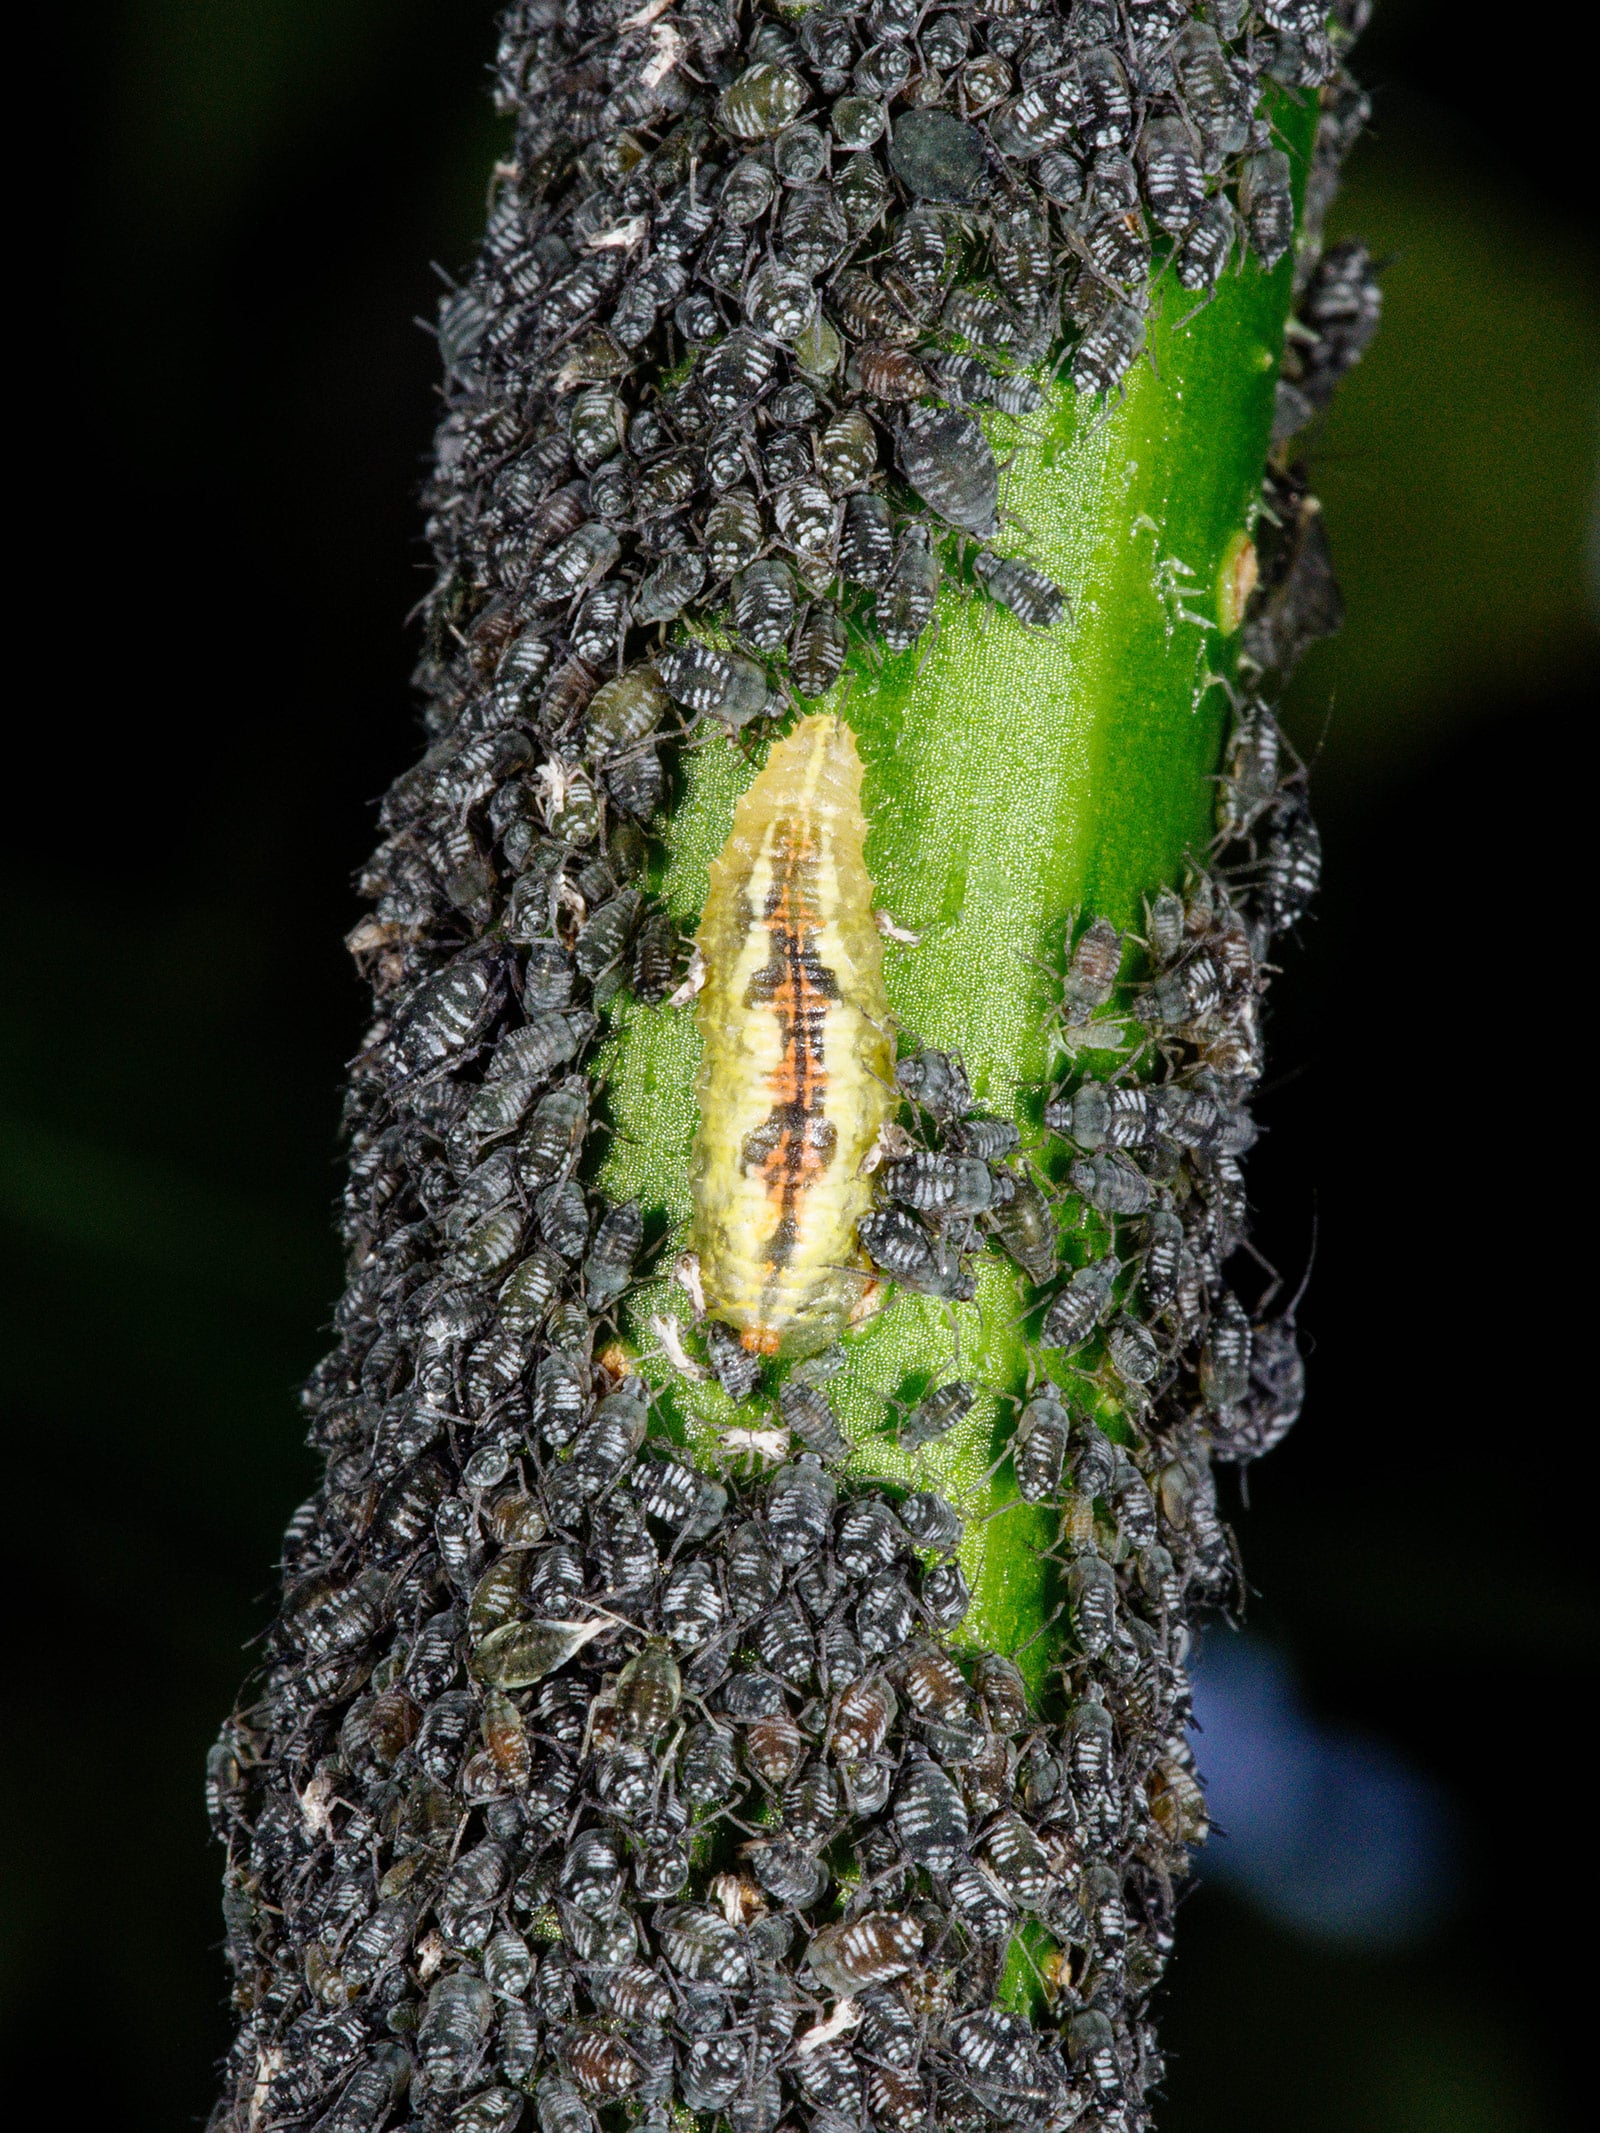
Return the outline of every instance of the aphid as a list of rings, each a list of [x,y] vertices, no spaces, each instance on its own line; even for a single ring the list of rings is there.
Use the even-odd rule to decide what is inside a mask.
[[[569,434],[573,459],[584,472],[591,472],[623,447],[626,431],[626,409],[619,395],[607,386],[591,386],[575,396],[570,409]]]
[[[746,1758],[758,1777],[771,1787],[780,1788],[788,1779],[801,1757],[804,1745],[802,1737],[786,1711],[781,1710],[771,1715],[757,1720],[749,1728],[745,1737]]]
[[[586,1248],[590,1229],[590,1211],[581,1187],[572,1178],[563,1178],[539,1191],[535,1204],[542,1234],[553,1252],[565,1260],[574,1261],[582,1257]],[[566,1140],[556,1144],[552,1130],[550,1138],[541,1144],[539,1163],[542,1170],[552,1158],[556,1148],[565,1149]],[[556,1115],[558,1124],[566,1120],[564,1111]]]
[[[595,2120],[587,2105],[575,2089],[557,2075],[549,2073],[540,2080],[537,2087],[537,2111],[540,2133],[594,2133]]]
[[[1083,1419],[1074,1432],[1073,1451],[1073,1478],[1075,1487],[1086,1497],[1091,1499],[1107,1495],[1117,1471],[1117,1453],[1109,1438],[1092,1422]]]
[[[571,2026],[562,2033],[556,2050],[557,2063],[578,2089],[602,2101],[611,2101],[636,2087],[640,2071],[637,2059],[620,2037],[603,2031]]]
[[[850,647],[838,610],[820,598],[806,613],[789,654],[789,671],[801,696],[815,698],[828,693],[845,668],[845,655]]]
[[[1181,286],[1191,290],[1209,290],[1215,286],[1232,252],[1237,227],[1234,211],[1225,195],[1217,194],[1212,197],[1177,251],[1177,273]]]
[[[1129,288],[1143,283],[1148,278],[1151,262],[1151,248],[1142,217],[1136,208],[1115,210],[1096,219],[1090,226],[1085,239],[1085,249],[1088,260],[1104,280]]]
[[[1013,1177],[1010,1199],[998,1199],[988,1216],[989,1226],[1002,1245],[1035,1285],[1041,1285],[1053,1277],[1057,1262],[1055,1217],[1049,1199],[1031,1176],[1026,1173]]]
[[[526,1992],[531,1978],[533,1963],[527,1943],[511,1926],[501,1926],[490,1938],[483,1953],[483,1972],[485,1981],[496,1998],[503,2001],[520,2000]]]
[[[1249,1391],[1254,1335],[1247,1315],[1234,1293],[1225,1290],[1215,1308],[1199,1360],[1199,1377],[1202,1392],[1209,1408],[1221,1412],[1242,1403]]]
[[[846,385],[870,399],[888,403],[918,399],[930,391],[929,373],[922,363],[906,350],[880,342],[865,342],[852,349],[846,368]]]
[[[735,1675],[723,1689],[722,1702],[728,1715],[742,1721],[775,1716],[785,1709],[783,1686],[772,1674],[752,1667]]]
[[[1242,1461],[1257,1458],[1280,1442],[1299,1417],[1305,1396],[1305,1371],[1292,1312],[1262,1321],[1253,1326],[1248,1391],[1228,1417],[1228,1426],[1216,1443],[1216,1456],[1225,1460]]]
[[[1102,1656],[1110,1642],[1116,1618],[1116,1579],[1111,1567],[1097,1552],[1086,1550],[1075,1558],[1067,1573],[1067,1585],[1073,1629],[1082,1652],[1092,1660]]]
[[[771,377],[777,359],[773,349],[743,327],[709,350],[699,363],[696,375],[706,406],[713,414],[732,415],[756,399]]]
[[[1089,2007],[1072,2014],[1067,2027],[1068,2050],[1074,2064],[1082,2067],[1094,2091],[1103,2099],[1120,2095],[1123,2085],[1121,2066],[1117,2054],[1115,2037],[1109,2018],[1100,2008]]]
[[[636,996],[648,1004],[660,1004],[674,988],[678,974],[676,930],[665,912],[656,911],[646,918],[633,943],[630,977],[631,987]]]
[[[815,1845],[831,1830],[839,1816],[839,1790],[832,1773],[822,1761],[814,1758],[784,1792],[782,1804],[784,1826],[802,1845]]]
[[[667,647],[656,655],[656,667],[672,699],[697,714],[719,709],[734,685],[735,671],[731,657],[699,639],[690,639]]]
[[[581,1145],[587,1129],[587,1084],[576,1075],[558,1086],[538,1102],[517,1144],[516,1161],[517,1174],[524,1186],[532,1190],[553,1181],[567,1169]]]
[[[903,652],[915,644],[933,618],[939,583],[938,566],[927,529],[915,524],[907,529],[897,561],[884,588],[877,595],[875,609],[878,629],[890,652]]]
[[[845,1688],[836,1703],[828,1737],[829,1750],[842,1763],[857,1763],[873,1757],[882,1746],[897,1713],[898,1703],[894,1690],[881,1675],[872,1674],[858,1679]]]
[[[593,520],[582,526],[533,569],[528,581],[527,596],[533,604],[547,604],[568,599],[606,575],[620,557],[620,543],[616,534],[603,521]]]
[[[903,1775],[894,1795],[890,1818],[901,1847],[908,1857],[934,1875],[947,1875],[966,1846],[969,1826],[965,1804],[954,1781],[920,1748],[908,1748]]]
[[[884,1173],[885,1186],[892,1198],[921,1212],[959,1216],[983,1212],[1010,1197],[1011,1182],[1007,1174],[993,1172],[980,1157],[919,1150],[886,1166]]]
[[[1014,100],[991,114],[988,122],[991,136],[1005,155],[1024,160],[1061,147],[1072,137],[1081,116],[1082,100],[1076,85],[1065,74],[1030,83]]]
[[[947,1146],[961,1153],[992,1163],[1012,1152],[1020,1141],[1019,1129],[1012,1121],[983,1117],[973,1117],[956,1121],[947,1128],[945,1138]]]
[[[535,552],[557,546],[577,532],[587,518],[585,485],[580,481],[570,483],[544,496],[535,506],[532,497],[523,499],[516,477],[526,462],[520,462],[512,469],[506,492],[508,504],[514,515],[524,503],[532,506],[523,529],[526,548]],[[542,467],[535,470],[534,477],[541,491],[545,486]]]
[[[837,176],[833,189],[835,198],[843,212],[853,237],[863,237],[880,218],[889,199],[889,184],[875,158],[867,154],[848,158],[844,171]]]
[[[667,556],[647,574],[632,602],[631,617],[634,623],[644,625],[671,621],[702,591],[706,572],[705,560],[697,554],[685,552]]]
[[[1026,1500],[1034,1502],[1047,1501],[1059,1492],[1070,1424],[1068,1413],[1059,1400],[1047,1393],[1031,1399],[1022,1409],[1015,1432],[1012,1455],[1019,1491]]]
[[[1094,919],[1073,947],[1063,986],[1063,1017],[1069,1025],[1084,1023],[1111,999],[1119,971],[1122,953],[1122,936],[1109,920],[1102,917]]]
[[[1109,1253],[1077,1269],[1050,1302],[1039,1333],[1043,1346],[1069,1348],[1080,1344],[1092,1334],[1113,1301],[1115,1281],[1121,1269],[1121,1262]]]
[[[900,1423],[897,1433],[899,1444],[903,1450],[917,1450],[941,1437],[966,1418],[976,1399],[974,1387],[958,1379],[927,1393]]]
[[[1024,1910],[1038,1910],[1046,1903],[1054,1880],[1048,1853],[1021,1816],[1012,1811],[1002,1814],[985,1833],[983,1849],[991,1872],[1016,1906]]]
[[[1119,1453],[1111,1487],[1112,1505],[1119,1530],[1132,1547],[1143,1549],[1152,1546],[1157,1538],[1156,1510],[1153,1497],[1139,1470],[1127,1456]]]
[[[956,402],[982,402],[1016,417],[1038,412],[1045,404],[1042,389],[1024,374],[997,374],[972,355],[952,354],[938,358],[929,368],[946,395]]]
[[[929,505],[952,525],[988,538],[997,527],[998,470],[993,453],[977,422],[955,409],[916,409],[908,418],[899,436],[900,459],[907,479]]]
[[[838,557],[840,573],[849,583],[875,587],[886,580],[893,560],[894,540],[892,516],[886,499],[871,490],[860,490],[848,497],[840,539]]]
[[[861,764],[848,728],[835,718],[808,717],[774,751],[738,806],[728,846],[714,864],[698,941],[708,975],[697,1009],[706,1047],[698,1085],[700,1124],[694,1159],[694,1236],[708,1308],[758,1353],[821,1346],[844,1325],[862,1292],[854,1270],[856,1225],[870,1204],[870,1184],[858,1171],[888,1115],[889,1052],[880,937],[872,921],[873,894],[862,859]]]
[[[914,1605],[909,1591],[898,1572],[883,1571],[867,1581],[857,1601],[855,1613],[856,1634],[863,1650],[870,1656],[879,1656],[897,1650],[911,1633],[915,1618]]]
[[[901,1523],[914,1542],[920,1547],[932,1550],[949,1550],[959,1544],[964,1528],[961,1517],[943,1497],[932,1491],[916,1491],[903,1498],[898,1507]]]
[[[841,1521],[835,1549],[838,1566],[851,1578],[864,1579],[888,1567],[895,1561],[903,1541],[903,1532],[892,1511],[883,1502],[868,1498],[852,1504]]]
[[[966,1710],[968,1693],[966,1681],[949,1655],[930,1644],[915,1651],[905,1664],[903,1678],[908,1703],[920,1715],[944,1719],[952,1717]]]
[[[937,1628],[951,1630],[964,1618],[971,1604],[971,1591],[964,1571],[958,1561],[951,1559],[932,1567],[923,1576],[920,1595],[923,1611]]]
[[[773,149],[774,168],[785,185],[794,188],[810,187],[826,167],[828,156],[827,143],[821,131],[808,122],[787,128],[775,141]]]
[[[726,1615],[723,1600],[710,1566],[701,1561],[681,1565],[668,1581],[660,1602],[663,1627],[674,1642],[691,1650],[704,1645],[720,1633]]]
[[[579,933],[573,949],[574,961],[581,975],[593,982],[620,961],[643,913],[643,897],[639,891],[630,888],[619,891],[591,915]]]
[[[702,1538],[720,1523],[727,1501],[727,1491],[672,1458],[651,1460],[635,1481],[634,1492],[641,1509],[649,1516],[677,1526],[685,1539]]]
[[[791,483],[777,493],[773,500],[773,515],[779,539],[800,557],[818,557],[829,551],[833,545],[836,516],[833,500],[819,483],[808,479]]]
[[[443,2094],[452,2094],[465,2087],[483,2051],[494,2017],[493,1995],[481,1979],[461,1970],[441,1976],[432,1986],[417,2034],[418,2053],[432,2086]]]
[[[877,1267],[906,1286],[926,1294],[967,1302],[975,1292],[975,1278],[963,1269],[958,1252],[943,1242],[934,1240],[920,1223],[898,1208],[870,1212],[859,1224],[860,1242]]]
[[[949,1875],[947,1884],[952,1907],[978,1941],[999,1942],[1008,1939],[1015,1923],[1015,1914],[1005,1894],[993,1877],[977,1865],[961,1864]]]
[[[742,1789],[734,1753],[733,1737],[727,1730],[708,1721],[691,1729],[685,1740],[680,1761],[680,1780],[685,1798],[694,1806],[714,1809],[732,1798]]]
[[[871,423],[859,409],[847,408],[834,417],[817,441],[816,456],[819,473],[837,494],[857,487],[869,479],[877,464],[877,439]]]
[[[1130,1385],[1146,1385],[1158,1374],[1161,1362],[1160,1352],[1148,1331],[1135,1320],[1124,1317],[1117,1320],[1107,1332],[1106,1353],[1117,1375]]]
[[[1045,573],[1017,558],[1002,558],[981,550],[974,563],[975,573],[992,598],[1030,626],[1046,628],[1056,627],[1067,615],[1066,596]]]
[[[757,332],[780,342],[794,343],[813,315],[817,299],[809,274],[769,259],[752,275],[744,290],[743,303],[746,318]]]
[[[603,1919],[615,1912],[621,1900],[624,1883],[622,1857],[618,1839],[606,1830],[588,1829],[579,1833],[568,1847],[560,1866],[559,1887],[563,1899],[586,1917]]]
[[[1024,319],[1034,319],[1042,312],[1049,284],[1050,260],[1048,232],[1042,216],[1031,206],[1019,205],[995,219],[990,241],[995,273],[1004,294]]]
[[[620,1671],[616,1686],[616,1722],[622,1738],[647,1743],[655,1740],[675,1716],[681,1699],[681,1678],[679,1669],[666,1645],[654,1639]]]
[[[642,1244],[643,1222],[638,1205],[630,1200],[609,1208],[596,1227],[585,1266],[585,1299],[591,1312],[603,1310],[618,1298],[631,1282],[634,1261]]]
[[[1149,1179],[1119,1152],[1100,1152],[1078,1158],[1072,1165],[1069,1174],[1071,1186],[1088,1204],[1104,1214],[1129,1216],[1141,1214],[1150,1205],[1151,1189]]]
[[[760,1659],[781,1680],[798,1687],[806,1685],[810,1678],[814,1655],[812,1633],[793,1599],[760,1616],[754,1631],[754,1644]]]
[[[1192,22],[1179,34],[1172,51],[1175,81],[1187,115],[1201,137],[1206,169],[1218,170],[1225,158],[1237,154],[1246,146],[1248,122],[1236,79],[1214,29],[1207,23]]]
[[[767,139],[792,123],[807,100],[807,90],[801,75],[782,63],[761,62],[746,69],[720,96],[716,109],[717,123],[733,137],[743,140]]]
[[[749,1398],[762,1378],[762,1367],[731,1327],[725,1327],[719,1318],[707,1318],[706,1323],[706,1351],[723,1392],[734,1402]]]
[[[506,1206],[491,1211],[479,1219],[460,1239],[447,1261],[450,1270],[471,1278],[487,1278],[503,1270],[516,1258],[522,1240],[523,1218],[518,1208]]]
[[[775,558],[750,564],[733,586],[732,613],[735,627],[746,640],[764,653],[776,652],[787,640],[795,612],[795,580],[789,565]]]
[[[1241,167],[1239,183],[1239,203],[1250,245],[1268,271],[1277,265],[1293,238],[1293,212],[1288,155],[1278,149],[1264,149],[1246,158]]]
[[[845,248],[849,240],[849,226],[830,189],[819,185],[797,185],[786,200],[780,222],[780,244],[783,255],[809,284],[822,274]],[[814,307],[814,297],[807,303],[807,319]]]
[[[806,1455],[779,1470],[769,1486],[765,1512],[766,1528],[780,1561],[792,1567],[818,1551],[828,1538],[836,1501],[836,1486],[815,1457]]]
[[[1047,198],[1063,208],[1073,208],[1082,200],[1084,193],[1084,178],[1082,166],[1073,155],[1057,150],[1050,150],[1040,157],[1035,174],[1038,185]]]
[[[843,1997],[888,1982],[914,1968],[921,1956],[924,1930],[916,1918],[904,1914],[876,1911],[840,1925],[825,1927],[813,1936],[806,1950],[806,1961],[825,1991]]]
[[[465,1045],[493,1010],[498,990],[494,969],[484,961],[471,961],[443,971],[417,988],[404,1009],[396,1039],[396,1050],[404,1068],[418,1072],[438,1063]]]
[[[1290,930],[1304,915],[1320,886],[1322,859],[1321,836],[1302,799],[1294,795],[1274,819],[1267,839],[1261,891],[1263,914],[1272,931]]]
[[[777,183],[769,164],[761,156],[749,155],[735,163],[724,182],[718,201],[719,212],[728,223],[741,228],[753,223],[766,213],[776,195]]]
[[[1084,332],[1071,356],[1070,375],[1074,389],[1082,393],[1109,393],[1119,383],[1143,347],[1145,335],[1145,313],[1133,302],[1119,302],[1108,305]]]
[[[1141,138],[1140,153],[1144,168],[1145,194],[1156,224],[1170,236],[1180,236],[1195,220],[1205,201],[1204,177],[1192,135],[1182,119],[1168,115],[1148,119]]]
[[[779,1391],[779,1414],[784,1424],[806,1449],[828,1462],[845,1459],[853,1447],[841,1431],[825,1395],[817,1387],[791,1379]]]

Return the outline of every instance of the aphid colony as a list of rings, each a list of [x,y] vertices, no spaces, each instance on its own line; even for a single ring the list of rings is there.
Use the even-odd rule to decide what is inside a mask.
[[[1246,248],[1272,266],[1292,239],[1289,164],[1260,108],[1271,80],[1331,92],[1359,8],[1283,0],[1262,8],[1077,0],[1072,5],[797,7],[770,14],[705,1],[630,12],[542,1],[507,11],[498,65],[499,101],[518,124],[477,267],[439,312],[450,407],[441,435],[431,530],[443,571],[429,608],[436,652],[426,672],[439,729],[473,719],[483,756],[534,702],[563,745],[549,804],[604,789],[622,810],[647,820],[663,793],[654,735],[678,716],[745,725],[833,687],[853,636],[898,654],[932,621],[942,559],[958,552],[971,585],[1037,627],[1062,618],[1063,594],[1025,558],[999,553],[999,467],[975,409],[1028,417],[1045,404],[1034,372],[1059,368],[1085,394],[1113,391],[1142,350],[1151,277],[1165,272],[1202,298]],[[490,858],[465,826],[451,880],[466,906]]]
[[[778,744],[738,806],[726,850],[713,866],[698,941],[705,977],[698,1004],[704,1047],[699,1079],[700,1128],[694,1159],[694,1248],[707,1307],[755,1353],[818,1351],[859,1315],[869,1283],[854,1271],[857,1225],[872,1203],[864,1172],[892,1111],[892,1041],[882,975],[882,950],[864,858],[863,769],[850,729],[839,719],[813,714]]]
[[[440,577],[428,607],[429,752],[389,791],[353,947],[377,999],[348,1095],[347,1287],[304,1401],[326,1472],[285,1535],[283,1610],[208,1770],[239,2027],[215,2128],[580,2133],[701,2120],[741,2133],[1144,2127],[1161,2066],[1147,2007],[1170,1950],[1173,1889],[1206,1822],[1185,1739],[1188,1621],[1234,1588],[1210,1460],[1255,1457],[1294,1420],[1302,1382],[1292,1323],[1233,1300],[1222,1267],[1240,1233],[1264,950],[1316,885],[1316,833],[1270,710],[1243,695],[1224,767],[1212,864],[1149,908],[1148,968],[1131,1007],[1113,1004],[1125,943],[1099,922],[1071,940],[1060,1028],[1086,1054],[1121,1013],[1124,1045],[1049,1091],[1046,1141],[974,1112],[958,1059],[906,1050],[892,1070],[906,1107],[856,1236],[889,1281],[959,1300],[979,1248],[1006,1250],[1033,1284],[1039,1374],[1019,1395],[1006,1455],[1021,1493],[1058,1519],[1060,1664],[1030,1693],[1010,1656],[964,1643],[963,1505],[845,1480],[826,1352],[775,1374],[714,1316],[700,1345],[742,1414],[788,1433],[778,1465],[713,1480],[652,1434],[651,1397],[614,1340],[644,1244],[642,1216],[585,1183],[596,1100],[588,1054],[618,990],[661,1003],[684,976],[681,944],[638,885],[670,727],[704,718],[735,728],[832,683],[854,628],[906,649],[930,620],[943,542],[993,533],[994,464],[969,407],[1032,408],[1029,363],[1061,344],[1080,388],[1110,390],[1140,347],[1145,278],[1164,245],[1199,289],[1244,230],[1265,258],[1288,242],[1280,169],[1255,112],[1261,75],[1325,82],[1353,12],[1271,4],[813,10],[789,22],[696,0],[614,16],[543,1],[508,16],[499,86],[520,130],[479,264],[440,322],[450,390],[431,503]],[[1332,612],[1319,520],[1299,476],[1280,468],[1264,499],[1276,546],[1245,627],[1246,668],[1279,668]],[[1297,383],[1354,358],[1371,284],[1353,264],[1297,342]],[[974,575],[1030,623],[1052,624],[1060,596],[1024,561],[981,549]],[[930,1443],[966,1414],[974,1389],[952,1374],[896,1420],[903,1448]],[[1313,190],[1325,195],[1352,118],[1342,76],[1327,89]],[[1037,1970],[1039,2017],[1023,2020],[1006,1964]]]

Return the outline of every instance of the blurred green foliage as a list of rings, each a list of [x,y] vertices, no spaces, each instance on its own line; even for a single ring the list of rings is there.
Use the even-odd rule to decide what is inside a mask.
[[[1315,477],[1330,527],[1351,626],[1308,658],[1293,689],[1299,738],[1315,746],[1331,702],[1323,769],[1343,785],[1410,766],[1449,729],[1505,701],[1591,673],[1595,650],[1594,521],[1600,405],[1599,254],[1588,235],[1532,214],[1464,161],[1430,113],[1413,105],[1381,122],[1377,136],[1360,145],[1331,222],[1331,236],[1360,236],[1386,268],[1384,326],[1364,361],[1342,386],[1314,448]]]

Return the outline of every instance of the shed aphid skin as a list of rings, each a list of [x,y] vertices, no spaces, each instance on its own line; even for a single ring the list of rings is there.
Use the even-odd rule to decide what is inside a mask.
[[[863,1168],[893,1110],[893,1051],[872,885],[866,870],[861,762],[848,726],[836,717],[814,714],[778,743],[736,810],[728,845],[714,863],[698,940],[706,975],[697,1011],[705,1048],[698,1085],[700,1123],[693,1161],[693,1238],[709,1313],[734,1327],[752,1353],[809,1354],[830,1342],[858,1309],[868,1282],[855,1232],[873,1199]]]

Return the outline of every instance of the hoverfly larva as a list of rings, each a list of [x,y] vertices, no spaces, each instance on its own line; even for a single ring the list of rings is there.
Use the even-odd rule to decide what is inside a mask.
[[[861,1263],[855,1228],[871,1206],[871,1183],[858,1173],[892,1107],[892,1052],[860,797],[862,767],[850,729],[834,716],[809,716],[777,747],[737,808],[728,844],[714,865],[698,941],[707,973],[697,1009],[705,1047],[698,1087],[700,1123],[694,1163],[695,1236],[708,1310],[735,1327],[752,1353],[801,1352],[823,1347],[862,1305],[869,1279]]]

